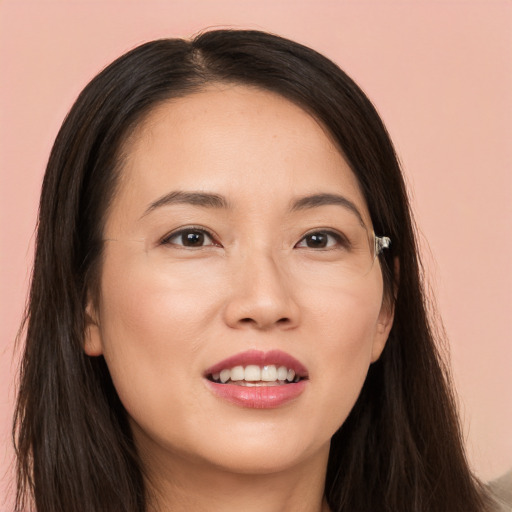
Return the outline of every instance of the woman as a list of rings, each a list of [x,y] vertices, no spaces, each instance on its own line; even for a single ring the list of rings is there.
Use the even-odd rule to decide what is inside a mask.
[[[435,330],[430,323],[406,192],[392,144],[373,106],[351,79],[329,60],[299,44],[262,32],[215,30],[191,40],[159,40],[142,45],[112,63],[85,88],[66,119],[54,145],[43,184],[34,270],[26,323],[26,343],[15,422],[18,469],[18,511],[32,495],[37,511],[292,510],[317,511],[490,511],[490,497],[468,469],[447,374],[436,349]]]

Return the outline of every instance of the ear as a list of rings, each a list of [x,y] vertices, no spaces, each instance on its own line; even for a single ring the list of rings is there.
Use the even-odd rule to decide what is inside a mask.
[[[379,315],[372,347],[371,360],[372,363],[378,360],[384,348],[393,324],[394,314],[394,299],[384,299]]]
[[[396,299],[398,290],[399,278],[399,261],[396,257],[394,264],[393,295],[384,297],[378,319],[373,346],[372,347],[371,361],[372,363],[378,360],[384,348],[393,324]]]
[[[92,301],[89,299],[85,312],[86,319],[86,323],[84,337],[84,352],[89,356],[99,356],[103,354],[99,317],[97,310]]]

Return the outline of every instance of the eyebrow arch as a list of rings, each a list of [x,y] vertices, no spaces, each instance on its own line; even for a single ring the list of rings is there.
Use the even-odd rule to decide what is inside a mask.
[[[292,203],[291,211],[296,211],[314,208],[329,205],[336,205],[341,206],[349,210],[355,214],[361,224],[365,226],[361,213],[354,203],[342,195],[327,193],[320,193],[299,198]]]
[[[226,198],[220,195],[211,193],[197,192],[171,191],[150,204],[143,214],[141,218],[148,214],[159,207],[177,204],[188,204],[208,208],[221,208],[226,209],[230,207]]]

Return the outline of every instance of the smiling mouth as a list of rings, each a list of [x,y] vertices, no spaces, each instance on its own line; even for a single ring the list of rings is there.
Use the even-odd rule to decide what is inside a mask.
[[[292,356],[280,350],[272,350],[265,352],[258,350],[250,350],[234,355],[217,363],[206,370],[203,376],[208,389],[217,397],[227,402],[243,408],[260,409],[275,409],[293,402],[305,392],[309,378],[308,370],[301,362]]]
[[[226,368],[214,373],[208,374],[207,379],[218,384],[229,384],[249,387],[278,386],[296,383],[307,378],[298,374],[292,369],[285,366],[269,365],[260,366],[256,365],[251,365],[243,366],[239,365],[231,368]]]

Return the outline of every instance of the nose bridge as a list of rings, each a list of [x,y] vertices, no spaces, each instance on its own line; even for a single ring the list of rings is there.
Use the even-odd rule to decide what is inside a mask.
[[[231,283],[231,292],[226,309],[226,322],[234,327],[249,325],[261,329],[266,329],[278,325],[289,328],[296,325],[298,321],[299,309],[294,297],[286,264],[279,255],[279,250],[262,243],[258,248],[253,245],[245,250],[240,251],[232,268]]]

